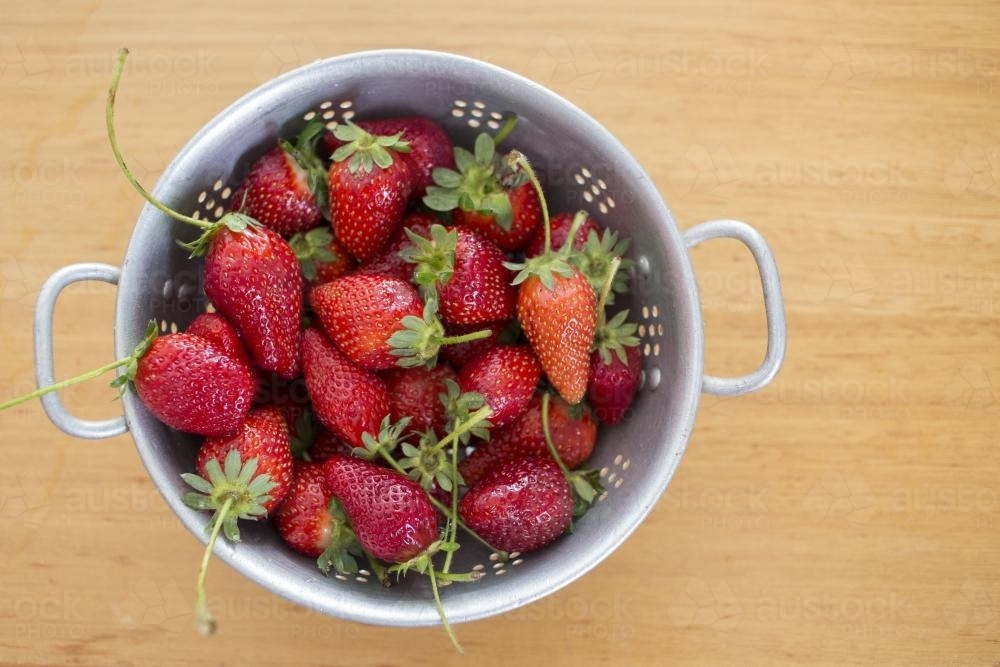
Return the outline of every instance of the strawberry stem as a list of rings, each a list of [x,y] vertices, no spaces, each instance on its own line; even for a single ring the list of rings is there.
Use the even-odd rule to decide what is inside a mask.
[[[455,438],[452,443],[451,447],[452,461],[451,459],[452,470],[456,472],[456,479],[453,480],[451,494],[451,516],[446,527],[446,541],[451,542],[456,542],[457,538],[457,525],[453,518],[458,516],[458,496],[459,486],[457,477],[458,465],[458,444],[459,440]],[[442,570],[446,575],[450,570],[454,550],[447,550]]]
[[[611,261],[607,279],[601,289],[599,296],[597,305],[598,321],[598,330],[601,330],[606,324],[606,314],[605,309],[607,300],[611,290],[615,276],[621,263],[621,257],[614,257]]]
[[[494,136],[493,139],[494,146],[499,146],[499,144],[507,138],[516,126],[518,119],[517,113],[512,112],[508,112],[504,114],[504,124]]]
[[[489,329],[483,329],[483,330],[455,336],[447,336],[442,338],[438,341],[441,346],[448,345],[459,344],[484,339],[490,336],[493,332]]]
[[[58,390],[64,389],[97,377],[117,368],[119,368],[127,364],[131,361],[131,357],[125,359],[117,360],[99,368],[76,377],[53,384],[13,399],[0,403],[0,411],[22,404],[36,398]]]
[[[138,181],[127,166],[122,156],[114,125],[114,107],[118,88],[129,52],[128,48],[121,48],[117,56],[112,75],[111,85],[108,92],[106,107],[106,121],[108,134],[115,160],[126,178],[133,188],[153,206],[170,217],[178,221],[195,226],[204,230],[211,230],[216,228],[215,224],[190,217],[176,212],[152,196]]]
[[[215,515],[213,519],[212,531],[206,546],[202,559],[196,586],[196,608],[200,632],[204,635],[213,635],[217,628],[217,623],[207,608],[205,588],[205,580],[209,563],[214,549],[214,545],[219,535],[229,511],[233,504],[234,498],[230,496]]]
[[[451,642],[460,655],[464,655],[464,650],[458,640],[448,620],[443,608],[438,588],[437,579],[437,574],[434,569],[433,563],[428,569],[428,575],[430,580],[432,591],[435,601],[437,610],[443,626]]]
[[[543,255],[547,256],[551,254],[551,238],[550,219],[546,199],[540,182],[535,171],[524,154],[516,150],[509,153],[508,158],[513,166],[518,167],[525,172],[537,193],[542,212],[545,237],[545,242]]]
[[[549,426],[549,412],[550,394],[546,392],[542,395],[541,412],[541,419],[543,434],[549,452],[555,462],[557,463],[565,477],[569,478],[571,474],[559,455],[552,439]]]

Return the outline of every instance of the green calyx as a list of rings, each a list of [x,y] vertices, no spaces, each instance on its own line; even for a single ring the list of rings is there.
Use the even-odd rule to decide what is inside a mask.
[[[371,461],[381,456],[391,458],[392,454],[396,449],[411,420],[407,417],[403,417],[397,423],[392,423],[390,417],[386,415],[380,424],[379,433],[374,437],[366,432],[362,434],[362,447],[355,447],[352,451],[353,456]]]
[[[599,324],[596,330],[594,348],[599,354],[604,364],[609,366],[612,362],[612,353],[618,358],[622,364],[627,364],[626,352],[625,348],[638,346],[640,341],[636,335],[638,326],[633,322],[626,321],[629,314],[629,310],[623,310],[614,315],[611,319]],[[604,320],[603,309],[600,316]]]
[[[332,232],[328,227],[319,227],[308,231],[296,234],[289,240],[289,244],[293,250],[299,262],[304,278],[309,281],[314,281],[318,276],[318,266],[335,262],[341,259],[329,248],[335,239]]]
[[[582,250],[569,253],[569,261],[587,277],[595,291],[599,293],[611,274],[612,263],[615,258],[619,259],[618,271],[614,273],[606,303],[610,305],[614,303],[616,294],[625,294],[629,289],[628,271],[634,264],[633,260],[624,257],[630,244],[630,239],[620,238],[617,233],[609,229],[599,236],[594,230],[590,232]]]
[[[484,396],[477,392],[463,392],[457,382],[451,379],[444,379],[446,391],[438,396],[445,408],[448,419],[446,428],[449,433],[457,432],[457,441],[463,445],[467,445],[473,437],[483,440],[489,440],[492,425],[488,418],[474,418],[476,414],[487,407]]]
[[[401,321],[402,328],[391,335],[387,341],[391,349],[390,354],[398,356],[397,365],[406,369],[423,365],[431,369],[437,362],[437,358],[440,348],[445,345],[462,343],[485,338],[491,335],[491,331],[487,329],[456,336],[447,336],[443,324],[437,314],[437,300],[432,296],[425,301],[424,311],[421,317],[410,315],[404,317]]]
[[[401,139],[402,133],[389,136],[372,135],[350,121],[339,124],[333,131],[334,137],[346,143],[335,150],[331,159],[338,163],[347,160],[350,173],[355,174],[359,172],[369,173],[377,166],[382,169],[390,168],[394,161],[394,153],[409,153],[411,149],[409,143]]]
[[[399,460],[400,466],[407,471],[408,476],[427,491],[431,490],[434,484],[449,493],[457,485],[464,485],[464,481],[457,467],[452,466],[449,454],[431,430],[422,434],[417,446],[404,442],[401,446],[401,450],[404,457]]]
[[[538,277],[544,286],[551,291],[554,287],[554,276],[558,275],[565,278],[571,278],[577,270],[572,260],[574,255],[573,244],[575,237],[587,216],[585,211],[578,212],[575,216],[565,242],[559,250],[551,249],[551,232],[547,209],[541,187],[530,166],[525,159],[523,166],[531,175],[532,181],[536,186],[542,204],[545,229],[545,250],[539,255],[519,263],[504,263],[507,268],[517,273],[511,284],[518,285],[533,276]]]
[[[320,425],[313,412],[311,405],[307,405],[296,420],[295,427],[290,433],[290,444],[293,457],[307,461],[311,460],[308,451],[320,433]]]
[[[363,556],[364,552],[348,522],[346,514],[341,504],[336,498],[332,498],[327,510],[331,521],[330,543],[317,560],[317,566],[325,575],[329,575],[331,570],[342,575],[356,574],[359,570],[357,558]]]
[[[200,236],[193,241],[186,243],[177,241],[179,246],[190,252],[189,258],[199,257],[206,254],[212,241],[218,233],[225,229],[238,234],[245,233],[249,230],[260,230],[263,226],[253,218],[243,213],[233,211],[226,213],[217,221],[204,230]]]
[[[295,160],[299,167],[305,172],[308,188],[313,194],[316,204],[325,217],[329,218],[329,196],[328,171],[316,152],[316,148],[326,129],[324,121],[315,118],[306,125],[297,137],[290,141],[282,139],[278,142],[282,149]]]
[[[271,498],[270,493],[277,485],[268,474],[257,474],[258,458],[252,458],[244,462],[236,449],[231,449],[227,455],[222,466],[214,458],[205,465],[206,478],[190,473],[183,474],[182,479],[195,490],[184,495],[182,501],[193,509],[214,511],[214,515],[208,526],[210,534],[202,559],[196,587],[196,609],[202,634],[213,634],[217,625],[206,607],[205,579],[214,545],[221,531],[230,542],[240,542],[238,519],[249,519],[254,520],[266,517],[267,512],[264,506]]]
[[[425,300],[436,299],[438,295],[437,290],[449,282],[454,272],[457,242],[457,231],[447,230],[443,225],[435,224],[430,227],[430,238],[422,237],[406,227],[404,230],[412,244],[400,251],[400,257],[407,262],[414,264],[414,279]]]
[[[513,222],[513,213],[508,192],[526,182],[522,174],[511,168],[505,158],[497,154],[493,138],[487,133],[481,133],[477,138],[472,153],[461,147],[455,147],[454,152],[457,171],[440,167],[433,170],[432,176],[436,185],[428,187],[423,202],[432,210],[443,212],[451,211],[457,208],[486,215],[492,215],[503,230],[509,231]]]

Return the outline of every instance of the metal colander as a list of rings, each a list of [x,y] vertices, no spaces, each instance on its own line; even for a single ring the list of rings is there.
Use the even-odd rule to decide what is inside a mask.
[[[630,419],[603,429],[589,465],[599,470],[606,492],[571,534],[542,550],[502,561],[468,538],[455,558],[455,571],[479,570],[485,575],[476,583],[452,585],[443,591],[443,606],[451,622],[470,621],[510,611],[562,588],[598,564],[632,533],[663,494],[685,450],[702,391],[729,396],[751,392],[767,384],[779,370],[785,350],[785,323],[777,269],[766,243],[751,227],[736,221],[711,221],[682,234],[654,184],[625,148],[602,126],[563,98],[517,75],[473,59],[433,51],[391,50],[352,54],[319,61],[286,74],[250,92],[212,120],[179,153],[157,183],[154,194],[170,206],[205,219],[218,219],[249,166],[281,136],[292,136],[308,121],[318,116],[332,125],[346,119],[421,114],[439,121],[459,144],[471,146],[478,132],[496,130],[505,111],[515,111],[520,119],[507,144],[527,154],[544,182],[551,211],[587,210],[605,225],[632,239],[630,255],[635,261],[631,293],[618,300],[640,326],[644,380]],[[153,318],[164,332],[183,330],[194,316],[207,308],[199,267],[174,240],[190,240],[197,232],[146,205],[139,218],[121,268],[96,264],[72,265],[53,275],[39,294],[35,328],[38,385],[53,384],[52,315],[58,293],[73,281],[98,280],[119,284],[114,329],[117,357],[129,354]],[[291,552],[270,525],[245,522],[242,544],[218,543],[215,554],[247,577],[286,599],[328,615],[368,623],[399,626],[433,625],[439,622],[427,580],[414,576],[387,590],[365,570],[354,578],[321,576],[314,561]],[[737,238],[749,247],[761,272],[768,327],[767,356],[757,371],[740,379],[703,376],[703,329],[698,290],[686,248],[716,237]],[[150,415],[131,391],[124,398],[124,417],[89,423],[69,415],[55,393],[42,399],[49,418],[66,433],[83,438],[105,438],[131,431],[143,463],[168,504],[193,534],[204,542],[210,514],[184,507],[182,473],[193,470],[199,439],[170,430]]]

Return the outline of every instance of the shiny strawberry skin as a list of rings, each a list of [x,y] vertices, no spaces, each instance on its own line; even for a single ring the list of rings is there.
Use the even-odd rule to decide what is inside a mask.
[[[334,261],[328,262],[316,262],[316,276],[315,280],[310,281],[308,286],[309,290],[319,285],[328,283],[356,268],[356,262],[343,246],[335,239],[325,248],[335,257]]]
[[[489,329],[491,333],[488,337],[463,343],[447,345],[442,347],[439,354],[446,361],[451,364],[453,368],[461,369],[476,357],[498,346],[501,334],[508,326],[510,322],[494,322],[486,324],[467,326],[452,326],[446,328],[446,335],[455,336],[471,333],[485,329]]]
[[[403,328],[401,321],[406,316],[422,317],[424,303],[415,287],[408,282],[395,278],[376,275],[350,274],[315,288],[310,295],[310,301],[325,331],[342,352],[357,365],[370,370],[382,370],[396,367],[399,357],[392,354],[388,339]]]
[[[234,433],[239,429],[252,405],[255,387],[254,375],[246,364],[227,354],[214,343],[204,338],[186,333],[163,335],[153,340],[148,352],[139,360],[134,383],[137,394],[150,412],[166,425],[177,430],[204,436],[221,436]]]
[[[297,552],[313,558],[319,557],[330,544],[332,521],[328,509],[332,495],[327,487],[325,473],[322,464],[302,461],[296,461],[294,465],[293,477],[290,489],[274,516],[274,521],[279,534],[290,547]]]
[[[493,546],[504,551],[527,552],[549,544],[566,531],[572,519],[574,503],[569,486],[559,467],[551,458],[523,457],[502,462],[486,474],[460,501],[459,512],[464,522]]]
[[[303,280],[298,262],[288,243],[275,232],[266,228],[251,228],[239,233],[223,228],[212,239],[204,267],[205,292],[218,311],[236,327],[258,366],[264,371],[275,372],[288,380],[299,374],[299,352],[298,337],[301,320]]]
[[[285,237],[316,227],[322,222],[322,215],[308,186],[306,172],[298,165],[293,157],[277,145],[267,152],[253,164],[246,178],[230,199],[231,210],[242,212]]]
[[[456,226],[457,240],[453,273],[445,285],[438,287],[440,317],[447,325],[473,325],[512,319],[516,312],[516,291],[511,284],[512,274],[504,265],[506,258],[503,252],[494,244],[473,231]]]
[[[360,544],[375,557],[390,562],[405,562],[427,549],[438,538],[438,523],[437,514],[422,488],[414,481],[399,473],[360,459],[333,455],[323,465],[328,487],[342,505]]]
[[[358,267],[357,272],[365,274],[385,275],[407,281],[411,281],[413,277],[413,265],[400,257],[400,251],[412,246],[412,242],[403,230],[407,229],[420,236],[428,237],[431,225],[440,222],[436,216],[427,212],[412,212],[405,215],[401,226],[386,245],[377,255]]]
[[[575,214],[563,212],[550,217],[550,235],[551,249],[556,250],[561,249],[565,243],[571,229]],[[599,238],[603,231],[599,224],[591,217],[587,216],[579,228],[574,238],[573,247],[576,251],[582,250],[591,231],[597,233]],[[527,258],[535,257],[543,253],[545,245],[544,225],[539,225],[529,241],[525,249],[525,254]]]
[[[508,193],[513,213],[511,228],[505,231],[497,222],[493,215],[467,211],[457,208],[453,212],[453,222],[458,225],[463,225],[479,233],[507,252],[517,251],[525,245],[542,222],[541,208],[537,193],[530,182],[515,188]]]
[[[610,364],[605,364],[598,352],[592,353],[590,376],[588,387],[588,399],[598,420],[606,424],[614,424],[626,417],[639,385],[640,374],[642,370],[642,357],[638,346],[625,347],[626,363],[622,363],[616,353],[612,352]]]
[[[446,365],[440,364],[429,369],[424,366],[406,369],[391,370],[381,374],[390,396],[390,417],[394,423],[405,417],[410,417],[408,432],[418,433],[431,430],[443,437],[448,417],[444,404],[439,397],[447,392],[446,380],[459,381],[456,373]]]
[[[526,412],[505,428],[493,430],[490,440],[479,445],[475,451],[460,464],[459,468],[467,485],[474,486],[482,476],[501,462],[525,456],[550,457],[544,436],[541,417],[541,399],[536,395]],[[570,406],[557,396],[549,404],[549,428],[552,439],[561,460],[570,469],[576,468],[591,456],[596,440],[598,424],[586,405]]]
[[[238,451],[243,462],[253,458],[258,460],[256,475],[267,474],[276,485],[269,493],[272,498],[263,505],[269,514],[281,503],[292,485],[293,461],[287,428],[283,417],[275,408],[256,408],[250,412],[239,431],[234,435],[206,439],[197,454],[196,467],[200,476],[209,479],[206,466],[210,460],[216,460],[222,468],[229,452],[234,449]]]
[[[518,318],[528,340],[549,380],[563,398],[572,405],[579,403],[586,393],[590,369],[590,353],[597,325],[596,296],[587,278],[574,267],[572,277],[553,274],[553,289],[546,288],[538,276],[530,276],[519,286],[517,308]]]
[[[337,239],[360,263],[374,257],[398,229],[402,220],[412,188],[412,177],[406,164],[397,154],[388,168],[374,167],[369,173],[360,168],[354,173],[350,173],[349,160],[332,163],[329,172],[330,210],[332,229]]]
[[[526,346],[499,346],[470,361],[459,373],[459,385],[464,392],[477,392],[482,394],[487,404],[493,411],[489,418],[494,428],[501,428],[512,422],[527,410],[541,375],[541,367],[533,352]]]
[[[357,366],[346,357],[323,333],[316,329],[307,329],[302,335],[303,368],[307,387],[313,403],[314,412],[321,423],[353,447],[363,446],[362,433],[378,434],[381,421],[389,412],[389,399],[385,385],[376,375]]]
[[[255,366],[236,328],[224,317],[217,313],[202,313],[194,319],[185,331],[192,335],[196,335],[215,343],[223,352],[247,365],[251,370],[255,370]]]

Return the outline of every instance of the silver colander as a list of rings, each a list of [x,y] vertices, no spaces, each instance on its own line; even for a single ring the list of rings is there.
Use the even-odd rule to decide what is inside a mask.
[[[332,125],[346,119],[420,113],[441,123],[458,143],[471,146],[478,132],[498,129],[504,112],[515,111],[520,121],[507,143],[527,154],[544,180],[551,211],[587,210],[602,223],[632,239],[630,254],[635,261],[631,293],[618,301],[640,325],[644,380],[630,419],[601,431],[590,465],[599,470],[606,492],[571,534],[540,551],[503,561],[468,539],[457,554],[455,571],[479,570],[485,575],[476,583],[452,585],[443,591],[443,606],[451,622],[471,621],[510,611],[569,585],[609,555],[634,531],[664,492],[685,450],[702,391],[729,397],[764,387],[780,369],[785,349],[786,331],[778,270],[764,238],[744,223],[729,220],[704,223],[682,234],[653,182],[626,149],[605,128],[566,100],[522,77],[483,62],[444,53],[392,49],[339,56],[299,68],[253,90],[209,122],[174,159],[157,184],[154,195],[172,207],[205,219],[218,219],[249,166],[281,136],[293,136],[305,122],[318,116]],[[52,315],[58,294],[73,281],[98,280],[119,285],[113,330],[118,358],[130,353],[153,318],[164,332],[182,330],[206,306],[199,268],[174,241],[191,239],[196,232],[146,205],[139,217],[121,268],[98,264],[76,264],[53,274],[39,294],[35,326],[38,386],[53,384]],[[325,614],[361,622],[397,626],[420,626],[439,623],[427,581],[414,577],[386,590],[366,570],[353,578],[323,578],[312,561],[287,549],[271,526],[247,522],[240,545],[219,541],[215,554],[250,579],[282,597]],[[686,248],[717,237],[735,238],[750,248],[761,275],[767,318],[767,355],[756,372],[734,379],[703,375],[703,328],[698,289]],[[180,475],[193,469],[198,439],[169,430],[148,413],[133,393],[125,394],[123,417],[97,422],[79,420],[66,411],[56,393],[45,397],[42,404],[53,423],[69,435],[93,440],[130,432],[147,470],[170,507],[195,536],[204,542],[209,514],[190,509],[180,502],[185,489]]]

